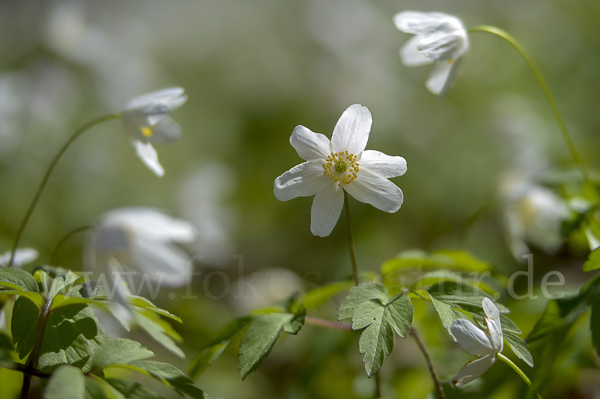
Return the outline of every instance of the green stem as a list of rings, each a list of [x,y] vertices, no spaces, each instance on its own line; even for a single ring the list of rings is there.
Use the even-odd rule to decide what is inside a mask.
[[[344,190],[344,207],[345,213],[348,229],[348,238],[349,248],[352,264],[353,277],[355,285],[358,286],[359,282],[358,275],[358,271],[353,238],[352,233],[350,213],[348,195]]]
[[[501,353],[498,353],[497,356],[500,359],[510,366],[524,381],[530,388],[531,386],[531,382],[521,369],[508,358]],[[540,399],[542,399],[539,393],[538,392],[537,397]]]
[[[446,399],[445,393],[442,386],[436,371],[429,353],[425,345],[417,331],[414,327],[410,327],[409,333],[414,337],[416,342],[426,361],[428,366],[431,377],[434,383],[436,389],[440,398],[441,399]]]
[[[28,398],[33,375],[33,370],[36,370],[38,366],[39,356],[43,340],[48,319],[50,315],[51,311],[50,312],[52,301],[47,300],[44,304],[43,309],[38,319],[36,335],[33,348],[28,358],[25,368],[22,388],[20,395],[20,399],[26,399]]]
[[[72,135],[59,151],[48,168],[44,177],[20,225],[15,238],[8,267],[12,267],[15,253],[23,234],[24,230],[47,183],[55,167],[63,154],[75,139],[76,139],[83,133],[90,128],[105,121],[122,118],[122,114],[113,114],[98,118],[84,125],[77,130]]]
[[[64,236],[57,242],[50,258],[49,265],[53,265],[56,266],[55,262],[57,262],[58,258],[58,254],[63,245],[72,237],[77,234],[85,231],[92,228],[92,225],[87,225],[75,229],[71,231]]]
[[[533,59],[527,51],[513,36],[501,29],[492,26],[482,25],[468,29],[468,33],[475,32],[485,32],[493,34],[505,40],[515,48],[523,58],[531,70],[544,93],[549,104],[554,117],[561,131],[563,137],[569,149],[574,161],[580,170],[586,183],[592,191],[590,192],[595,196],[595,190],[588,173],[587,169],[580,156],[564,122],[559,112],[558,108],[547,83]]]
[[[378,370],[377,372],[376,370],[374,377],[375,383],[375,387],[374,398],[376,399],[381,398],[380,377],[379,372],[381,370]]]

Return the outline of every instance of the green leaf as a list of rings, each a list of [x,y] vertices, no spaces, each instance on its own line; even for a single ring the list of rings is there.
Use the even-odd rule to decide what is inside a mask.
[[[374,299],[379,299],[384,300],[389,298],[386,288],[380,283],[374,282],[362,283],[356,287],[354,287],[342,301],[338,310],[338,320],[343,320],[352,319],[352,317],[357,308],[365,302]]]
[[[511,332],[503,332],[504,338],[509,344],[512,350],[518,358],[522,360],[531,367],[535,366],[533,360],[531,353],[529,352],[527,343],[515,334]]]
[[[112,364],[127,363],[155,356],[153,352],[144,347],[140,343],[126,339],[114,339],[106,342],[101,346],[93,357],[92,368],[94,370],[102,369]]]
[[[593,251],[590,254],[587,261],[584,264],[582,270],[583,272],[587,272],[595,270],[599,268],[600,268],[600,248],[598,248]]]
[[[401,271],[408,268],[414,268],[419,267],[424,269],[435,268],[448,269],[464,271],[475,271],[479,272],[484,271],[491,270],[491,265],[487,262],[483,261],[464,251],[456,250],[444,250],[436,251],[431,254],[421,250],[413,250],[403,252],[396,257],[384,262],[381,268],[381,274],[384,276],[391,273]]]
[[[142,361],[136,361],[129,363],[133,366],[138,367],[146,372],[151,376],[162,381],[166,381],[175,387],[193,383],[193,381],[180,370],[171,364],[155,361],[144,360]]]
[[[12,344],[11,339],[8,335],[1,331],[0,332],[0,367],[3,363],[6,364],[12,364],[15,359],[14,352],[14,348]]]
[[[590,322],[590,326],[592,334],[592,339],[593,345],[597,352],[600,357],[600,293],[596,293],[592,301],[592,308]]]
[[[481,290],[471,285],[454,281],[443,281],[433,285],[427,289],[430,295],[436,299],[460,308],[463,304],[466,306],[472,305],[481,307],[483,299],[486,297],[493,300],[493,298]],[[501,313],[508,313],[511,311],[500,303],[495,303]]]
[[[195,378],[215,362],[225,350],[230,343],[253,319],[252,317],[244,317],[233,320],[217,333],[216,337],[194,358],[191,364],[189,373],[191,378]]]
[[[450,327],[453,321],[464,317],[459,311],[454,310],[452,306],[444,302],[438,300],[434,297],[430,296],[434,308],[438,314],[442,323],[443,327],[447,329],[450,334]]]
[[[6,287],[12,289],[22,291],[39,292],[37,282],[32,275],[27,272],[23,270],[12,268],[0,267],[0,286]]]
[[[13,309],[11,324],[11,331],[13,342],[20,359],[23,359],[33,348],[35,340],[38,322],[41,311],[32,301],[23,297],[19,297],[15,302]]]
[[[122,394],[125,398],[130,399],[163,399],[162,397],[153,391],[135,382],[127,380],[114,378],[107,378],[106,381],[115,389]]]
[[[349,290],[353,287],[353,281],[343,281],[326,285],[309,291],[303,296],[302,301],[304,305],[307,309],[312,309],[317,308],[321,306],[330,299],[341,292]]]
[[[394,345],[394,331],[403,338],[405,338],[411,325],[414,311],[413,305],[405,294],[399,294],[386,301],[379,299],[373,299],[363,303],[354,313],[352,327],[354,330],[365,329],[361,335],[359,342],[359,347],[360,353],[364,353],[363,360],[367,374],[370,378],[376,372],[383,363],[384,355],[389,355]]]
[[[26,298],[32,302],[40,309],[42,308],[44,299],[40,294],[33,292],[29,291],[11,290],[0,290],[0,294],[5,295],[14,295]]]
[[[452,260],[454,264],[451,267],[456,270],[469,271],[481,272],[493,269],[490,263],[477,258],[471,254],[465,251],[459,250],[440,250],[434,252],[433,255],[438,256],[446,256]]]
[[[298,334],[305,322],[305,318],[307,314],[307,310],[302,304],[299,309],[298,309],[293,313],[293,317],[284,325],[284,331],[289,334],[294,335]]]
[[[287,313],[270,313],[257,318],[253,321],[242,339],[240,346],[240,354],[239,367],[242,380],[244,380],[252,371],[256,370],[262,361],[269,353],[277,340],[284,330],[284,327],[294,319],[295,315]]]
[[[88,298],[84,298],[80,296],[74,296],[59,294],[57,294],[52,301],[51,310],[52,311],[64,306],[76,304],[88,304],[95,305],[101,308],[106,309],[108,308],[109,302],[105,300]]]
[[[40,352],[39,365],[40,371],[50,373],[62,364],[67,364],[87,370],[91,367],[92,356],[105,341],[105,336],[101,326],[90,307],[82,303],[62,307],[52,312],[49,316]]]
[[[110,398],[109,394],[105,393],[103,386],[99,382],[92,378],[85,378],[85,399],[108,399]]]
[[[182,319],[178,317],[163,309],[159,308],[146,298],[132,295],[128,299],[129,303],[133,305],[153,312],[172,319],[182,324]]]
[[[44,392],[44,399],[80,399],[85,397],[85,378],[83,372],[79,368],[68,366],[60,366],[53,374]]]
[[[181,338],[172,328],[168,323],[155,314],[149,311],[135,311],[135,317],[136,321],[141,328],[145,330],[148,334],[164,347],[168,350],[181,358],[185,358],[185,355],[181,349],[175,343],[174,339],[181,340]]]
[[[568,328],[588,310],[590,306],[590,299],[588,295],[577,295],[579,296],[567,297],[549,301],[542,315],[527,338],[527,342],[531,343],[553,332],[564,328]]]
[[[183,392],[189,396],[194,399],[209,399],[209,396],[200,389],[192,385],[186,385],[178,388],[179,391]]]

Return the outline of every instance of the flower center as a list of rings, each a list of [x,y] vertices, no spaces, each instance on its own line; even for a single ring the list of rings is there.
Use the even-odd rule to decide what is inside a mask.
[[[146,126],[142,127],[141,126],[141,131],[144,136],[148,138],[152,137],[153,135],[153,130],[155,130],[151,127]]]
[[[357,178],[357,172],[359,172],[359,164],[356,156],[345,151],[345,152],[332,153],[326,158],[325,162],[322,166],[324,170],[324,175],[329,177],[340,186],[343,184],[348,184]]]

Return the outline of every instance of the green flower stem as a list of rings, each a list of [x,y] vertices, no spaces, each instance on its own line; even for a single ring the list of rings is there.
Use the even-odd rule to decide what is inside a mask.
[[[72,237],[77,234],[88,230],[92,228],[91,224],[74,229],[65,235],[59,240],[55,246],[49,261],[49,265],[53,265],[56,266],[55,262],[57,262],[58,258],[58,254],[63,245]]]
[[[375,384],[375,388],[374,399],[382,398],[381,397],[380,378],[379,371],[380,370],[376,371],[374,376]]]
[[[498,353],[497,356],[500,359],[510,366],[524,381],[530,388],[531,386],[531,382],[529,379],[521,369],[508,358],[501,353]],[[542,399],[542,398],[539,393],[537,395],[538,399]]]
[[[429,369],[430,374],[440,399],[446,399],[445,393],[442,386],[436,371],[429,353],[425,345],[420,336],[415,328],[411,326],[409,332],[410,335],[414,337],[416,342],[426,361]]]
[[[345,323],[326,320],[309,316],[305,316],[305,321],[307,324],[311,324],[333,329],[351,331],[353,331],[350,323]]]
[[[352,264],[353,277],[355,285],[358,286],[359,282],[358,275],[358,271],[352,233],[350,213],[348,195],[344,190],[344,207],[348,229],[348,237],[349,247]]]
[[[554,117],[560,129],[564,139],[569,149],[573,159],[580,170],[586,183],[589,187],[593,196],[597,195],[589,177],[587,169],[580,156],[564,122],[559,112],[558,108],[547,83],[533,59],[527,51],[513,36],[501,29],[492,26],[482,25],[468,29],[468,33],[475,32],[485,32],[493,34],[503,39],[512,45],[519,53],[523,58],[533,73],[544,93],[549,104]]]
[[[12,250],[10,259],[8,263],[8,267],[12,267],[14,256],[22,236],[23,232],[48,181],[50,176],[61,157],[74,140],[78,138],[79,136],[90,128],[105,121],[122,118],[122,114],[113,114],[111,115],[107,115],[96,119],[84,125],[77,130],[72,135],[59,151],[48,168],[44,177],[21,223],[17,232]]]
[[[37,330],[33,348],[29,355],[24,373],[23,383],[20,395],[20,399],[26,399],[28,398],[33,375],[33,370],[36,370],[38,366],[39,355],[42,345],[47,322],[51,312],[52,301],[46,300],[44,304],[42,312],[40,314],[37,325]]]

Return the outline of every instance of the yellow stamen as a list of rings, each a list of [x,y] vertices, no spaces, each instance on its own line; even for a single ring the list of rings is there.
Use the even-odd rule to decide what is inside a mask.
[[[357,161],[357,157],[353,154],[349,154],[347,150],[343,152],[332,153],[326,158],[325,162],[322,166],[324,170],[323,174],[329,177],[340,186],[343,184],[348,184],[357,178],[359,170],[359,164]]]
[[[141,131],[144,136],[148,138],[152,137],[154,129],[151,127],[149,127],[145,126],[141,128]]]

